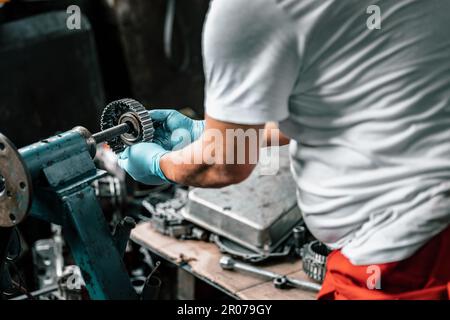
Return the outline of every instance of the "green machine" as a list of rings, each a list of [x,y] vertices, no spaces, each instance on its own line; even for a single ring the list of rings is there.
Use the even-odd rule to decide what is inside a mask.
[[[102,132],[91,134],[87,129],[80,127],[17,150],[8,138],[0,134],[0,285],[6,283],[10,280],[5,264],[9,244],[14,227],[29,215],[62,226],[65,239],[71,250],[75,262],[80,268],[91,299],[139,299],[132,285],[123,261],[123,256],[130,232],[135,224],[129,218],[119,225],[112,235],[110,231],[91,184],[95,180],[105,175],[104,171],[97,169],[93,160],[95,156],[97,144],[107,142],[115,152],[121,152],[126,146],[141,142],[151,141],[154,132],[152,120],[143,106],[132,99],[123,99],[109,104],[104,110],[101,121]]]

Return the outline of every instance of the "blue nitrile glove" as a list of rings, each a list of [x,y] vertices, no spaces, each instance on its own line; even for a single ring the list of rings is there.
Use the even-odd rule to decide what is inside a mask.
[[[135,180],[148,185],[160,185],[164,183],[171,183],[164,175],[160,167],[160,160],[162,156],[169,152],[158,144],[154,143],[140,143],[126,148],[119,157],[118,164],[123,169]]]
[[[154,123],[155,131],[153,141],[157,143],[167,150],[178,150],[195,141],[202,135],[205,127],[204,121],[190,119],[179,112],[175,110],[168,110],[160,109],[158,110],[151,110],[149,113]]]

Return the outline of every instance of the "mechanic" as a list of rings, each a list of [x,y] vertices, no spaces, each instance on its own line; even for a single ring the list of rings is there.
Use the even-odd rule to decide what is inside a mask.
[[[328,258],[327,273],[319,299],[448,299],[450,288],[450,38],[449,0],[261,0],[255,1],[213,0],[207,17],[203,38],[203,52],[206,81],[205,122],[192,120],[173,110],[151,110],[151,117],[162,124],[156,131],[156,143],[141,143],[125,150],[119,159],[120,165],[135,179],[150,185],[164,181],[198,187],[220,187],[241,182],[249,176],[255,166],[251,163],[231,164],[217,160],[236,149],[229,138],[213,149],[215,162],[193,162],[191,158],[212,144],[208,131],[245,130],[261,130],[270,122],[279,123],[281,145],[290,139],[291,167],[298,186],[298,202],[307,225],[315,237],[334,250]],[[381,10],[381,29],[369,28],[367,8],[376,4]],[[183,148],[174,148],[179,140],[170,136],[179,128],[188,129],[193,142]],[[380,276],[375,287],[369,285],[372,270],[378,270]],[[259,139],[258,143],[271,145],[271,139]],[[248,141],[240,145],[250,154]],[[268,132],[275,129],[271,123]]]

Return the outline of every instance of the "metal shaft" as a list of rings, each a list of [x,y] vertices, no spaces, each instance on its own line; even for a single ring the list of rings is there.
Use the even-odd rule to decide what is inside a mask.
[[[111,139],[126,133],[130,131],[130,126],[126,123],[124,123],[119,125],[105,130],[92,135],[92,137],[95,141],[97,144],[111,140]]]
[[[246,264],[241,263],[234,261],[233,264],[233,268],[234,270],[246,272],[254,274],[270,280],[276,279],[277,278],[281,276],[281,275],[275,273],[270,271],[259,268]]]
[[[319,292],[321,290],[321,286],[318,284],[310,282],[300,280],[291,278],[287,278],[287,282],[292,286],[297,288],[311,291],[315,292]]]
[[[225,256],[220,259],[220,264],[223,269],[229,270],[233,270],[246,272],[271,280],[284,279],[289,286],[310,291],[317,292],[321,289],[321,286],[315,283],[305,281],[296,279],[289,278],[283,275],[279,274],[266,270],[252,266],[248,264],[241,263],[236,261],[230,257]]]

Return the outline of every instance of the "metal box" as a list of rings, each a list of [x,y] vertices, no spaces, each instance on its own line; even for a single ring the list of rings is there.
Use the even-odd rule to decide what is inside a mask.
[[[279,156],[275,153],[265,157],[265,166],[259,163],[250,177],[242,183],[219,189],[203,189],[195,188],[190,191],[188,203],[182,213],[185,219],[194,223],[212,232],[236,242],[244,247],[263,254],[273,251],[291,232],[294,227],[299,224],[302,218],[300,210],[297,205],[296,194],[296,185],[291,175],[288,151],[288,147],[281,147],[279,151]],[[275,168],[279,165],[276,174],[262,175],[268,168]]]

